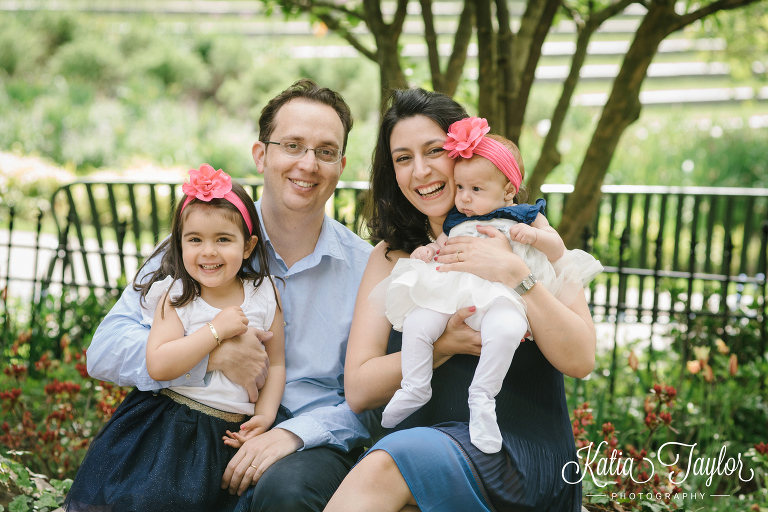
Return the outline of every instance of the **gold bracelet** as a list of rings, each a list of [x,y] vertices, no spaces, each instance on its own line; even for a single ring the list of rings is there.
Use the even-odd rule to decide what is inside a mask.
[[[209,327],[218,345],[220,345],[220,340],[217,332],[215,328],[211,322],[207,322],[207,324]]]

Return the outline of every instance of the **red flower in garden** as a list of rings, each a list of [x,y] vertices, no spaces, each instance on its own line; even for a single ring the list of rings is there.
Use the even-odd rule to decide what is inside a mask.
[[[764,443],[765,442],[761,442],[759,443],[754,445],[755,448],[758,452],[759,453],[763,455],[768,455],[768,444]]]

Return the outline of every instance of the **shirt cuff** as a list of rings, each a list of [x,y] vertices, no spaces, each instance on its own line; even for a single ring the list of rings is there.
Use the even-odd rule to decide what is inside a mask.
[[[299,416],[287,420],[279,424],[274,428],[280,428],[291,432],[300,438],[304,444],[298,451],[302,451],[307,449],[330,444],[331,438],[330,434],[326,428],[313,418],[305,416]]]

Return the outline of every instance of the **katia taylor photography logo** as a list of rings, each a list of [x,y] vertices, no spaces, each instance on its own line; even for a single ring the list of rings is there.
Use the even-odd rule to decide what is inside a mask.
[[[608,457],[599,455],[605,450],[608,443],[604,440],[598,445],[591,444],[578,450],[577,454],[583,467],[583,471],[578,461],[572,461],[565,464],[562,470],[563,480],[571,484],[581,483],[588,474],[596,486],[602,488],[615,484],[615,478],[629,477],[635,484],[646,484],[652,481],[657,474],[657,465],[668,469],[666,479],[673,488],[682,485],[690,475],[708,476],[704,484],[711,487],[713,476],[734,476],[744,483],[754,479],[754,470],[745,467],[741,452],[730,456],[725,445],[716,457],[696,456],[696,443],[690,444],[675,442],[664,443],[659,449],[655,458],[647,458],[644,450],[639,454],[634,453],[627,457],[619,450],[613,449]],[[569,481],[568,474],[571,465],[575,465],[579,478],[575,481]],[[635,468],[636,461],[639,467]]]

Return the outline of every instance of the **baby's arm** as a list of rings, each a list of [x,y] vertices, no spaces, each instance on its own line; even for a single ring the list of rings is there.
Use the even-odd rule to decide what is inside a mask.
[[[206,324],[188,336],[184,336],[184,328],[176,311],[165,297],[157,307],[147,342],[146,360],[148,373],[152,379],[160,381],[173,380],[183,375],[196,366],[199,362],[222,342],[234,336],[246,333],[248,321],[240,307],[235,306],[222,310],[211,322],[218,335],[218,343],[210,327]]]
[[[536,218],[530,226],[520,222],[509,229],[510,240],[531,245],[546,255],[550,262],[556,261],[562,257],[565,251],[565,246],[563,241],[555,229],[550,226],[545,216],[539,213]]]
[[[430,262],[444,245],[448,237],[445,233],[441,233],[437,238],[435,242],[432,242],[424,246],[417,247],[410,255],[410,259],[420,259],[426,262]]]
[[[273,333],[272,339],[264,343],[270,362],[269,372],[264,386],[260,391],[258,400],[255,406],[254,416],[242,425],[240,432],[234,433],[227,430],[227,436],[223,437],[224,443],[237,449],[247,440],[267,431],[274,422],[284,392],[286,377],[284,341],[284,320],[282,311],[278,307],[272,325],[269,330]]]

